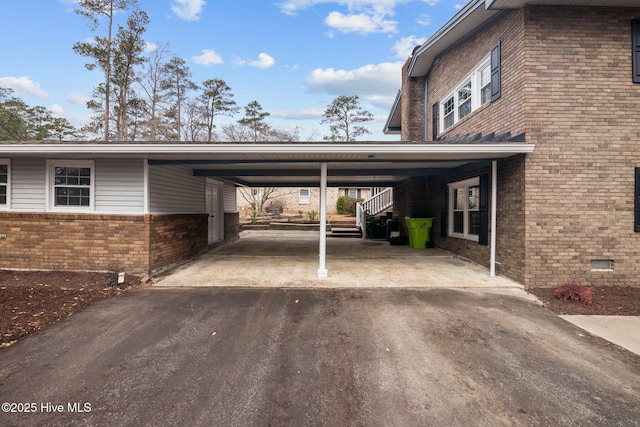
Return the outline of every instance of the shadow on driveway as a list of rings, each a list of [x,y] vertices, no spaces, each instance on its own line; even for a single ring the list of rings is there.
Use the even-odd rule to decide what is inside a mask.
[[[203,426],[326,425],[395,426],[452,425],[635,426],[640,419],[640,357],[585,333],[546,310],[518,289],[268,289],[200,288],[172,289],[146,288],[98,303],[81,313],[0,352],[0,395],[2,402],[31,402],[37,405],[36,413],[0,413],[1,425],[182,425]],[[68,403],[90,403],[90,412],[70,413]],[[47,412],[45,404],[63,405],[63,413]]]

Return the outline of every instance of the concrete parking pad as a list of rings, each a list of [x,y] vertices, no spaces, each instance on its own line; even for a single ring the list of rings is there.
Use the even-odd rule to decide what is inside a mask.
[[[592,334],[605,339],[628,350],[640,355],[640,317],[636,316],[614,316],[592,315],[564,315],[560,317],[585,330]]]
[[[372,287],[407,287],[411,288],[432,287],[522,287],[518,283],[504,277],[490,278],[488,269],[454,256],[448,252],[438,249],[413,249],[408,246],[391,246],[387,241],[376,241],[348,238],[328,238],[327,243],[327,268],[330,276],[321,280],[317,278],[319,237],[317,232],[263,231],[243,232],[239,240],[208,252],[204,255],[174,270],[156,285],[164,287],[201,286],[277,287],[365,288]]]
[[[338,425],[361,426],[637,426],[640,419],[640,357],[583,332],[535,303],[521,289],[331,289],[145,288],[93,305],[84,311],[0,352],[0,400],[5,403],[34,403],[34,413],[0,412],[1,426],[145,425],[188,426],[277,426]]]

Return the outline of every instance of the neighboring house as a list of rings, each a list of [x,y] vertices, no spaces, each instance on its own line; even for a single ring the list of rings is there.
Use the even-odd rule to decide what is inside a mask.
[[[519,142],[536,145],[533,153],[510,157],[497,163],[497,229],[491,231],[488,210],[491,203],[492,169],[470,165],[397,188],[393,194],[403,214],[415,209],[436,217],[432,234],[435,245],[484,265],[490,265],[490,239],[495,231],[497,271],[524,284],[554,286],[573,279],[591,285],[639,285],[640,267],[640,4],[637,0],[473,0],[422,45],[415,48],[402,69],[402,87],[387,122],[386,133],[399,133],[402,140],[432,144],[477,144]]]
[[[265,208],[269,207],[271,203],[284,206],[284,214],[290,215],[294,215],[298,214],[305,215],[312,211],[319,212],[319,187],[279,187],[274,189],[273,193],[269,199],[265,204]],[[368,199],[371,195],[371,187],[357,188],[346,188],[332,187],[327,189],[327,198],[326,203],[327,213],[332,214],[337,214],[336,206],[339,197],[344,196],[352,197],[358,199]],[[238,211],[240,212],[241,218],[250,216],[253,211],[251,205],[243,195],[254,194],[254,197],[260,197],[260,193],[264,188],[245,188],[239,187],[237,195]]]

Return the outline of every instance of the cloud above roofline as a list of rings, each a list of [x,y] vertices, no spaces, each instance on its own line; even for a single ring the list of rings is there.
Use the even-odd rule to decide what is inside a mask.
[[[356,95],[380,107],[388,107],[393,104],[398,89],[401,85],[401,70],[403,62],[387,62],[374,65],[367,65],[351,70],[338,70],[331,68],[323,69],[319,68],[312,71],[307,77],[306,81],[309,91],[316,93],[324,93],[339,96],[351,96]]]
[[[203,65],[207,66],[213,64],[220,64],[224,62],[221,56],[217,54],[214,50],[208,49],[203,49],[201,55],[193,56],[192,59],[196,64]]]
[[[204,0],[174,0],[171,6],[171,10],[180,18],[189,21],[196,21],[200,19],[200,14],[201,14],[206,3]]]
[[[47,98],[49,97],[48,93],[41,89],[40,85],[26,76],[17,77],[13,76],[8,76],[6,77],[0,77],[0,87],[12,89],[16,94],[25,94],[41,98]]]

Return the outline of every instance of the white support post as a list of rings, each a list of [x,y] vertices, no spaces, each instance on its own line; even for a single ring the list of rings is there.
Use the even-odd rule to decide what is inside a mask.
[[[490,277],[492,278],[496,277],[496,246],[497,224],[497,213],[496,215],[497,207],[497,161],[492,161],[491,196],[491,225],[490,258]]]
[[[328,272],[326,268],[326,224],[327,220],[326,203],[327,175],[327,163],[321,163],[320,197],[320,232],[319,255],[319,259],[318,278],[328,278]]]

